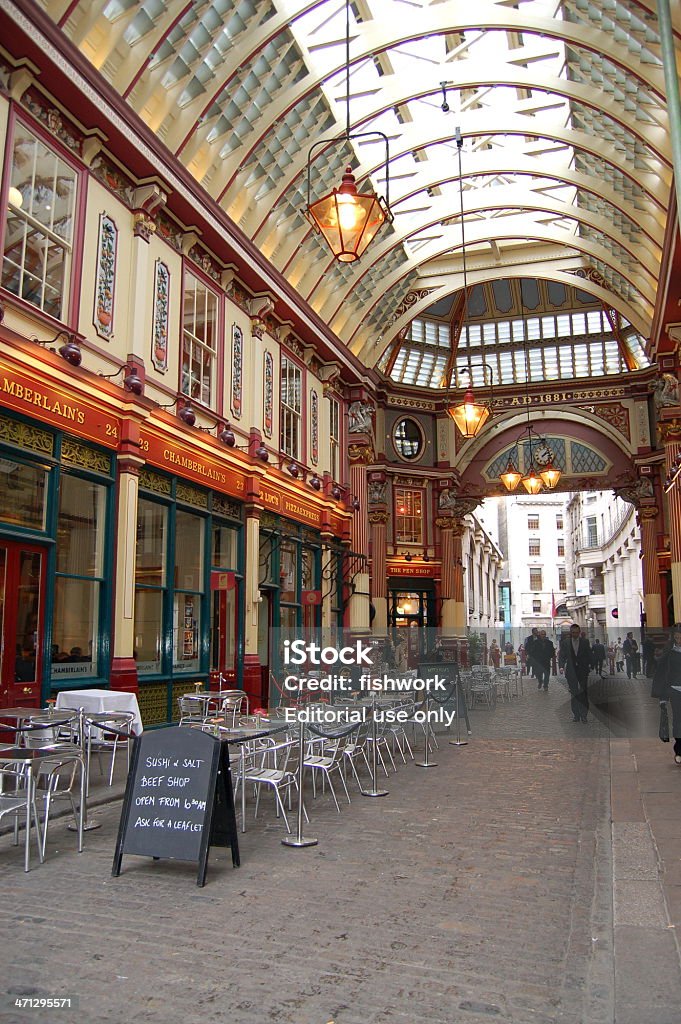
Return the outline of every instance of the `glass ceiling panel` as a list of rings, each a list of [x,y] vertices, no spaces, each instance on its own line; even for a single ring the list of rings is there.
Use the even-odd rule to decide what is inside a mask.
[[[478,270],[477,278],[496,282],[469,295],[469,316],[496,320],[494,346],[517,344],[512,287],[496,279],[501,265],[511,280],[526,267],[565,258],[567,273],[597,273],[600,288],[643,334],[652,319],[671,176],[658,29],[654,5],[627,0],[482,0],[478,6],[413,0],[354,0],[350,12],[350,122],[353,132],[382,131],[390,138],[390,197],[395,223],[383,228],[360,266],[334,267],[304,217],[308,148],[322,138],[339,139],[346,125],[345,2],[333,0],[192,0],[176,5],[157,0],[96,0],[71,6],[63,30],[241,228],[292,283],[305,280],[305,293],[314,309],[367,364],[375,365],[405,324],[404,301],[410,290],[428,291],[431,275],[438,298],[461,294],[463,241]],[[385,194],[384,148],[380,140],[355,139],[325,150],[311,165],[310,194],[320,197],[336,185],[346,162],[354,167],[359,182]],[[554,354],[542,353],[542,373],[562,359],[563,333],[547,339],[538,327],[537,341],[554,342]],[[464,220],[461,224],[456,127],[461,128]],[[564,284],[552,284],[553,305],[570,315]],[[542,309],[528,279],[525,310]],[[629,352],[642,364],[632,335]],[[312,265],[301,274],[302,257]]]

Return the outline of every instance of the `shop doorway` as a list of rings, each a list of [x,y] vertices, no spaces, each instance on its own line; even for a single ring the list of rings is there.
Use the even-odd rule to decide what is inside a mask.
[[[426,654],[425,627],[436,625],[434,592],[430,589],[391,589],[389,593],[388,619],[394,638],[396,633],[404,633],[408,644],[408,662],[410,666],[416,665],[420,658]]]
[[[36,546],[0,541],[0,707],[25,706],[40,708],[41,704],[41,685],[43,670],[46,550]]]

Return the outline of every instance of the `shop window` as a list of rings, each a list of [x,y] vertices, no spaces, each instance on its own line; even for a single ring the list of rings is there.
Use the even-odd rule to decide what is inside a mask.
[[[281,355],[281,415],[280,448],[282,452],[294,459],[300,460],[302,456],[301,449],[302,391],[302,370],[286,356]]]
[[[168,518],[168,511],[165,506],[140,498],[138,506],[135,581],[136,585],[135,606],[135,655],[139,674],[160,674],[162,670],[164,603],[166,583],[166,561]]]
[[[528,554],[531,556],[540,556],[540,543],[539,539],[530,539],[528,547]]]
[[[542,568],[530,568],[530,591],[540,591],[543,589],[542,580]]]
[[[184,281],[183,306],[182,393],[207,406],[213,405],[215,401],[215,378],[218,314],[218,298],[213,292],[193,275],[187,272]]]
[[[423,490],[395,488],[395,541],[398,544],[402,543],[423,545]]]
[[[104,580],[104,552],[106,496],[106,486],[63,473],[60,480],[56,554],[56,569],[52,645],[52,678],[57,679],[98,675],[100,610]]]
[[[173,671],[198,671],[200,666],[201,604],[203,590],[204,558],[204,521],[198,516],[178,510],[175,516],[175,555],[173,609]]]
[[[330,442],[330,462],[329,469],[331,477],[334,481],[340,480],[340,403],[333,398],[329,398]]]
[[[26,127],[17,122],[13,141],[1,280],[3,287],[58,320],[66,320],[72,258],[77,172]]]
[[[0,521],[16,526],[37,530],[44,530],[46,525],[46,501],[48,473],[43,467],[27,464],[4,458],[0,458]]]

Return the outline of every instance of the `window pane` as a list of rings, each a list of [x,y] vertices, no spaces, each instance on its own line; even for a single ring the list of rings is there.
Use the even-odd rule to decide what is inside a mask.
[[[198,591],[203,590],[203,547],[204,521],[199,517],[179,510],[176,514],[175,559],[175,580],[174,585],[176,589]]]
[[[140,498],[138,507],[136,561],[136,584],[142,585],[165,586],[166,580],[167,509],[163,506]]]
[[[63,474],[60,481],[57,545],[57,572],[81,576],[103,576],[103,551],[105,496],[105,487],[88,481]]]
[[[100,584],[95,581],[57,577],[55,581],[55,597],[53,621],[53,651],[58,648],[65,660],[58,660],[53,664],[52,673],[53,678],[66,678],[96,675],[98,624],[98,615]]]
[[[147,674],[159,674],[162,670],[162,634],[163,612],[163,591],[152,589],[137,589],[135,597],[135,649],[133,655],[136,660],[138,673],[142,675]]]
[[[185,273],[183,309],[182,379],[181,386],[182,392],[206,405],[211,405],[214,397],[214,380],[218,311],[218,300],[214,293],[190,273]]]
[[[238,530],[214,523],[212,530],[212,566],[216,568],[234,568],[237,563],[237,542]]]
[[[283,541],[280,547],[280,598],[283,601],[294,602],[297,600],[297,545],[290,541]]]
[[[77,178],[75,171],[54,152],[21,124],[17,124],[15,131],[7,222],[3,249],[2,284],[9,290],[56,318],[61,318],[66,296],[73,230],[73,219]]]
[[[6,459],[0,459],[0,520],[14,525],[41,530],[45,529],[45,509],[47,478],[48,473],[44,468],[19,463]]]
[[[197,671],[200,667],[199,647],[200,627],[200,599],[198,595],[177,593],[174,598],[173,613],[173,670]]]

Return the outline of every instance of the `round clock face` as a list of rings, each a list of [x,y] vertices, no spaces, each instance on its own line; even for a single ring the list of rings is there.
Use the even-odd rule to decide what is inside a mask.
[[[546,465],[554,460],[554,453],[547,444],[542,442],[534,449],[534,458],[539,465]]]

